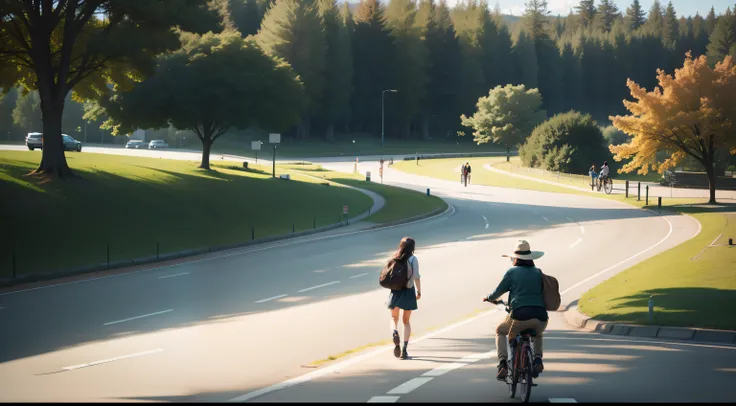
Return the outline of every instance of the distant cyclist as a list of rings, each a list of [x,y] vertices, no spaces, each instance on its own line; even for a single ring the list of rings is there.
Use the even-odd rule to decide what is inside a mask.
[[[492,303],[505,293],[509,291],[509,301],[510,312],[506,317],[496,328],[496,342],[497,356],[499,360],[497,379],[503,381],[507,378],[508,370],[508,343],[520,332],[527,329],[534,329],[536,333],[533,345],[535,356],[533,363],[533,373],[538,374],[543,371],[542,355],[543,349],[543,333],[547,327],[548,319],[542,288],[543,283],[541,271],[535,267],[534,260],[542,257],[545,253],[538,251],[531,251],[529,243],[524,240],[519,240],[518,244],[512,254],[502,255],[510,258],[513,266],[507,270],[497,288],[484,299]]]
[[[607,161],[604,161],[603,165],[600,172],[599,181],[601,184],[605,181],[609,174],[610,169],[607,163]]]

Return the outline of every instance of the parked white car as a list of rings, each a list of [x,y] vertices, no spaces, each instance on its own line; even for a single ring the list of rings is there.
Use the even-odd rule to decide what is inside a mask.
[[[170,146],[163,140],[151,140],[148,146],[149,149],[154,149],[167,148]]]

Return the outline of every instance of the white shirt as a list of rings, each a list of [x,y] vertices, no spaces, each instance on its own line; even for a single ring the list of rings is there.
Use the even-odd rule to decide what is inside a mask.
[[[606,165],[602,167],[601,172],[601,176],[607,176],[609,173],[609,166]]]
[[[419,271],[419,265],[418,260],[416,256],[412,255],[408,260],[408,264],[410,275],[405,288],[414,288],[414,281],[421,278]]]

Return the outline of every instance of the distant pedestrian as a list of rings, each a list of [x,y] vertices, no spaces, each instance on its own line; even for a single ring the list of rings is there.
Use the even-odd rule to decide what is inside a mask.
[[[407,348],[411,333],[411,329],[410,320],[412,311],[417,310],[417,302],[421,297],[421,285],[418,258],[414,256],[415,246],[415,240],[409,237],[404,237],[400,242],[398,248],[389,261],[388,267],[395,266],[392,264],[406,265],[406,282],[401,289],[392,289],[390,292],[387,305],[391,313],[391,325],[393,342],[395,346],[394,351],[394,356],[398,358],[404,359],[408,358]],[[403,310],[402,319],[404,328],[403,331],[403,350],[400,346],[401,342],[398,330],[398,323],[400,310]]]

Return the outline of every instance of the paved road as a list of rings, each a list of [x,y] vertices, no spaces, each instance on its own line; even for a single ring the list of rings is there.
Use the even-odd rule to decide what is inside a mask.
[[[250,401],[367,401],[376,396],[398,396],[387,392],[407,382],[418,388],[401,395],[400,401],[450,400],[455,401],[505,400],[506,388],[489,380],[496,357],[476,361],[426,382],[413,378],[458,359],[493,350],[490,333],[500,313],[477,313],[489,309],[479,299],[495,287],[509,262],[498,256],[523,237],[547,254],[539,266],[559,278],[565,304],[573,301],[594,285],[633,264],[690,238],[700,229],[690,218],[678,216],[661,217],[617,203],[584,197],[476,186],[465,188],[455,183],[408,175],[387,168],[385,182],[423,190],[427,187],[452,205],[443,216],[403,226],[368,231],[356,224],[352,229],[227,252],[165,268],[76,283],[0,291],[0,401],[208,401],[247,400],[249,394],[310,373],[324,374],[297,386],[269,392]],[[569,330],[555,313],[545,350],[549,370],[535,390],[535,399],[574,398],[580,401],[647,400],[654,394],[685,400],[733,400],[736,391],[724,383],[733,380],[734,352],[729,348],[694,347],[681,344],[614,343],[610,337]],[[376,285],[377,272],[403,235],[416,237],[423,276],[423,296],[413,320],[412,360],[398,361],[387,351],[367,350],[354,358],[315,369],[309,363],[389,338],[385,291]],[[351,163],[324,163],[328,168],[352,170]],[[457,326],[458,318],[480,315]],[[615,242],[616,249],[600,249]]]

